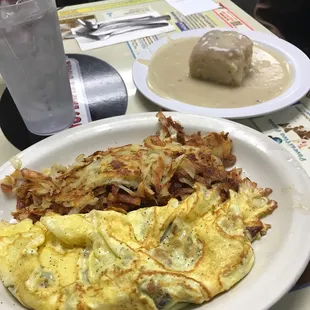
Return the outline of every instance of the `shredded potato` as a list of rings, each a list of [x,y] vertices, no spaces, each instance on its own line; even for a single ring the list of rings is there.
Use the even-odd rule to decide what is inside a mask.
[[[230,190],[238,191],[241,180],[241,169],[226,170],[226,168],[233,165],[236,159],[232,152],[232,142],[227,133],[210,133],[203,135],[199,132],[189,135],[185,134],[182,126],[161,112],[157,115],[161,126],[160,133],[147,137],[141,145],[127,145],[96,152],[89,156],[80,155],[73,164],[67,167],[57,164],[41,173],[25,168],[16,167],[16,171],[1,182],[1,187],[4,192],[13,192],[17,198],[17,210],[13,214],[16,219],[20,220],[28,217],[37,220],[46,213],[51,211],[61,214],[86,213],[93,209],[102,210],[110,209],[126,212],[142,207],[157,205],[165,205],[172,198],[183,199],[194,192],[195,183],[199,183],[207,188],[216,186],[220,191],[223,201],[228,198]]]
[[[10,162],[15,169],[21,169],[22,165],[22,164],[21,160],[16,156],[13,156],[10,160]]]

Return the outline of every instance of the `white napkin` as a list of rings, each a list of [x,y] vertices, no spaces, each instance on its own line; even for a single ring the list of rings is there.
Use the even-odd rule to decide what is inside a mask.
[[[165,0],[168,4],[176,9],[185,16],[197,13],[209,11],[214,9],[219,8],[219,4],[218,4],[211,0]]]
[[[77,41],[82,51],[85,51],[102,47],[112,45],[119,43],[133,40],[145,37],[157,35],[163,33],[174,31],[175,27],[169,23],[169,25],[167,26],[156,28],[139,30],[125,33],[124,34],[114,35],[107,39],[99,41],[90,39],[83,37],[76,37],[76,41]],[[160,16],[159,12],[149,12],[145,14],[139,14],[113,19],[114,20],[121,20],[130,18],[134,17],[155,16]],[[72,29],[72,33],[75,34],[75,31],[82,29],[82,26]]]

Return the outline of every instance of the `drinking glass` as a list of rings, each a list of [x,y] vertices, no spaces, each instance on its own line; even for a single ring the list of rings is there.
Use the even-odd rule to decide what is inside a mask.
[[[29,131],[38,135],[50,135],[70,127],[74,120],[74,109],[65,56],[55,0],[0,0],[0,73]]]

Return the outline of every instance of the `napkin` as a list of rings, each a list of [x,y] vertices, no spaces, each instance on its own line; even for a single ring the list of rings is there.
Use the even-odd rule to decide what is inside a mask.
[[[83,37],[76,37],[76,41],[77,41],[82,51],[86,51],[106,46],[113,45],[119,43],[133,40],[138,39],[144,37],[152,36],[168,32],[174,31],[175,27],[168,22],[168,26],[150,29],[146,29],[129,32],[123,34],[115,35],[107,39],[104,39],[100,41],[90,39]],[[128,15],[124,17],[112,19],[115,20],[121,20],[136,17],[154,16],[155,17],[160,16],[159,12],[152,11],[145,14]],[[75,34],[75,31],[82,29],[82,26],[80,26],[72,29],[72,33]]]
[[[169,5],[173,7],[185,16],[202,12],[213,10],[220,7],[219,6],[218,4],[211,0],[166,0],[166,1]]]

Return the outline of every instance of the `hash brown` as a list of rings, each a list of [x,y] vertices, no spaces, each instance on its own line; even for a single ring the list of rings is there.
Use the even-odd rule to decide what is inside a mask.
[[[194,187],[197,182],[207,188],[217,187],[224,202],[229,196],[230,190],[238,192],[242,170],[234,168],[230,170],[226,169],[233,165],[236,159],[232,152],[232,142],[227,133],[218,133],[212,132],[204,135],[199,132],[191,134],[186,134],[182,126],[161,112],[157,114],[160,125],[160,130],[157,134],[147,137],[142,144],[132,144],[96,152],[89,156],[80,155],[73,164],[67,167],[56,164],[40,173],[26,168],[18,169],[1,181],[1,187],[4,192],[13,192],[17,199],[17,207],[13,215],[15,219],[20,220],[30,218],[36,221],[45,214],[52,211],[61,215],[79,213],[86,213],[94,209],[99,210],[115,210],[125,213],[143,207],[156,206],[164,206],[171,198],[184,199],[195,191]]]

